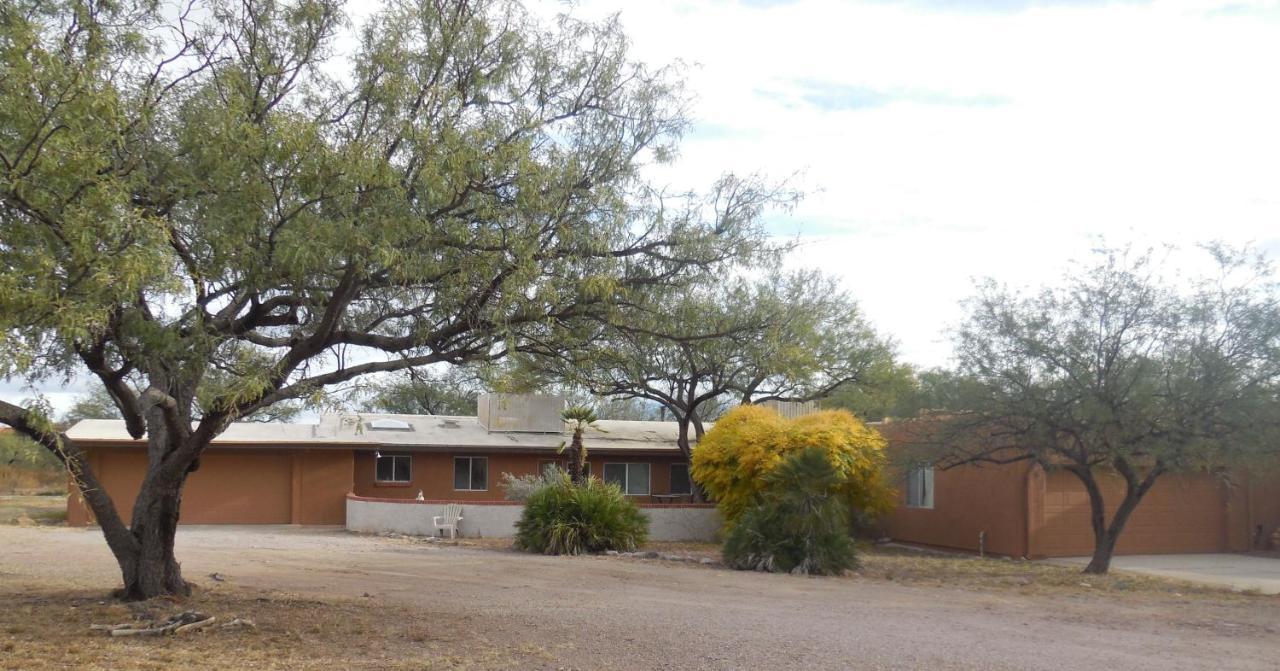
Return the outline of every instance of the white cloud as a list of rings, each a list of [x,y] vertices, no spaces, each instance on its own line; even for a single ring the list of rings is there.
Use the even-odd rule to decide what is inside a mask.
[[[638,58],[656,64],[684,60],[698,126],[684,144],[679,163],[653,171],[656,178],[683,187],[704,185],[723,170],[760,171],[782,177],[800,169],[811,194],[779,229],[814,237],[798,260],[840,273],[880,327],[900,340],[906,358],[926,366],[945,362],[949,349],[941,331],[961,316],[957,302],[969,293],[972,277],[991,275],[1015,285],[1054,281],[1072,258],[1083,258],[1100,234],[1112,242],[1191,244],[1213,238],[1277,248],[1280,216],[1280,90],[1272,84],[1274,63],[1280,62],[1280,10],[1274,2],[990,2],[960,3],[807,1],[764,3],[654,1],[640,4],[600,0],[576,5],[574,14],[595,18],[619,11]]]

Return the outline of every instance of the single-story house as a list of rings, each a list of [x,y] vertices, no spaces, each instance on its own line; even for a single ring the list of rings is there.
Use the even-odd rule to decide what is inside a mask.
[[[185,486],[180,521],[195,524],[345,524],[348,498],[384,501],[412,501],[496,504],[504,500],[503,474],[527,475],[566,461],[559,448],[572,437],[560,416],[564,401],[558,397],[527,395],[484,395],[477,416],[432,416],[346,413],[321,415],[317,424],[235,423],[213,441]],[[584,436],[590,473],[618,485],[644,507],[688,505],[690,486],[687,464],[676,443],[676,425],[670,422],[599,420]],[[90,463],[126,521],[146,470],[145,442],[130,438],[122,420],[83,420],[69,430],[68,435],[87,451]],[[90,515],[74,492],[68,499],[68,524],[90,524]]]
[[[566,459],[559,449],[571,436],[560,416],[562,398],[536,395],[482,395],[477,416],[460,417],[343,413],[322,415],[316,424],[235,423],[212,443],[185,487],[181,522],[203,524],[348,524],[352,509],[380,524],[406,516],[404,506],[387,507],[392,503],[464,504],[469,522],[490,534],[510,528],[517,511],[506,502],[500,476],[533,474]],[[886,536],[910,543],[1031,558],[1090,554],[1093,544],[1087,493],[1071,473],[1024,462],[1002,465],[967,465],[945,470],[922,468],[907,473],[899,489],[899,505],[883,520]],[[1280,525],[1280,476],[1239,470],[1228,478],[1213,473],[1163,475],[1136,510],[1118,544],[1119,554],[1245,551],[1263,546]],[[676,443],[675,422],[603,420],[585,432],[591,474],[618,484],[656,519],[672,528],[669,538],[710,538],[716,523],[676,509],[705,507],[695,515],[712,514],[709,504],[689,504],[689,471]],[[130,438],[121,420],[83,420],[68,432],[87,452],[90,463],[126,520],[146,469],[145,442]],[[891,449],[907,440],[909,422],[878,424]],[[88,525],[92,518],[75,493],[68,497],[68,524]],[[1106,499],[1112,507],[1121,499],[1122,484],[1118,478],[1104,478]],[[424,518],[425,508],[410,517]]]
[[[916,544],[1031,558],[1090,555],[1094,546],[1089,498],[1081,482],[1070,472],[1025,461],[1007,464],[962,465],[948,469],[918,468],[909,471],[899,489],[899,506],[884,520],[885,534],[894,539]],[[1160,477],[1132,514],[1117,545],[1118,554],[1197,553],[1241,552],[1265,548],[1280,523],[1280,474],[1240,468],[1228,473],[1166,474]],[[1108,506],[1108,520],[1123,497],[1123,480],[1116,474],[1102,476],[1103,497]],[[911,441],[910,422],[888,422],[876,426],[889,442],[890,448]]]

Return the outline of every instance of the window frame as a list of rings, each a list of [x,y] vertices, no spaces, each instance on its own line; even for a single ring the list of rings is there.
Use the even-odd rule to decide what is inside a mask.
[[[391,486],[410,486],[413,482],[413,474],[412,455],[407,453],[375,453],[374,474],[374,481],[376,485]],[[394,479],[396,472],[396,462],[401,459],[406,460],[408,475],[407,479],[403,480],[391,479],[393,480],[384,480],[379,477],[378,462],[384,459],[391,459],[392,469],[392,476]]]
[[[612,465],[619,465],[624,466],[624,479],[621,484],[624,495],[629,496],[652,496],[652,464],[648,462],[605,462],[602,468],[601,477],[602,481],[608,483],[607,474],[608,467]],[[648,476],[645,483],[645,493],[630,493],[629,488],[631,466],[646,466]]]
[[[685,462],[674,462],[669,464],[669,494],[674,495],[692,495],[693,486],[689,469],[689,464]],[[674,488],[675,477],[674,476],[674,471],[677,467],[684,468],[685,472],[684,478],[688,488],[684,491],[676,491]]]
[[[488,478],[489,472],[487,456],[468,456],[454,456],[453,487],[453,491],[458,492],[488,492]],[[474,475],[474,466],[472,465],[474,460],[483,460],[485,463],[485,478],[484,487],[480,489],[474,488],[473,473]],[[468,478],[468,484],[470,488],[460,490],[457,486],[457,474],[458,462],[461,460],[468,460],[468,466],[467,470]]]
[[[904,489],[905,499],[904,506],[913,509],[931,510],[935,508],[935,474],[933,466],[921,466],[909,469]]]

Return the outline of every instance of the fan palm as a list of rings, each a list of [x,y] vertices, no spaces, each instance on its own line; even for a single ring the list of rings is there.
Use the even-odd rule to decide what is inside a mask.
[[[573,433],[571,441],[568,445],[568,474],[574,484],[579,484],[585,480],[587,456],[587,450],[583,442],[583,435],[586,429],[594,424],[598,419],[594,409],[588,406],[573,406],[563,410],[562,419],[571,424]],[[564,451],[567,447],[562,443],[560,450]]]

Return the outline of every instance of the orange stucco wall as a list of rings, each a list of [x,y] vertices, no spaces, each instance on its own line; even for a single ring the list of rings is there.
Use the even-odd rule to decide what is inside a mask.
[[[1280,530],[1280,467],[1254,467],[1239,469],[1234,475],[1230,489],[1228,520],[1228,534],[1230,549],[1240,551],[1257,549],[1280,550],[1280,546],[1272,542],[1273,535]]]
[[[905,491],[899,492],[899,505],[886,519],[887,534],[894,539],[921,544],[977,551],[979,547],[979,534],[985,531],[985,552],[1022,557],[1027,547],[1027,478],[1030,468],[1026,463],[1001,466],[962,466],[947,470],[936,470],[934,476],[934,505],[932,509],[906,507]]]
[[[1117,553],[1142,554],[1203,552],[1219,552],[1227,550],[1227,492],[1222,479],[1210,474],[1166,474],[1159,478],[1130,517],[1117,545]],[[1088,495],[1077,478],[1064,470],[1047,473],[1044,492],[1044,514],[1039,521],[1033,520],[1034,533],[1032,555],[1037,556],[1064,556],[1092,554],[1094,543]],[[1108,521],[1124,495],[1124,481],[1116,474],[1100,473],[1097,477],[1106,503]]]
[[[342,524],[345,520],[345,495],[352,490],[353,455],[351,450],[242,448],[219,448],[211,448],[202,458],[200,468],[189,476],[183,494],[181,523],[217,523],[268,524],[275,523],[312,524]],[[130,520],[134,501],[146,470],[146,453],[141,447],[98,447],[89,449],[90,463],[125,521]],[[68,499],[68,525],[84,525],[91,521],[74,488]]]
[[[979,532],[986,532],[986,551],[997,554],[1034,557],[1089,555],[1094,548],[1088,495],[1079,480],[1068,472],[1019,462],[1005,465],[969,465],[935,471],[933,509],[906,508],[903,493],[897,508],[885,518],[885,533],[894,539],[921,544],[976,551]],[[1267,546],[1269,538],[1280,526],[1280,469],[1242,468],[1225,477],[1221,474],[1167,474],[1160,477],[1132,515],[1117,546],[1117,553],[1136,554],[1243,551]],[[890,450],[927,434],[928,427],[905,422],[878,427],[890,442]],[[1123,497],[1123,482],[1117,475],[1098,474],[1109,519]]]
[[[500,477],[504,473],[521,475],[537,473],[539,461],[564,459],[553,451],[519,454],[465,451],[449,452],[401,452],[384,449],[383,454],[411,454],[411,482],[404,484],[375,482],[375,458],[373,450],[362,450],[355,454],[354,494],[363,497],[386,498],[415,498],[420,490],[428,500],[493,501],[505,499]],[[666,494],[670,492],[670,464],[685,462],[682,458],[662,455],[640,456],[589,454],[588,458],[591,474],[601,478],[605,462],[650,463],[650,494]],[[454,456],[476,456],[488,458],[488,482],[486,491],[458,491],[453,488]],[[651,496],[632,497],[643,502],[651,500]]]

